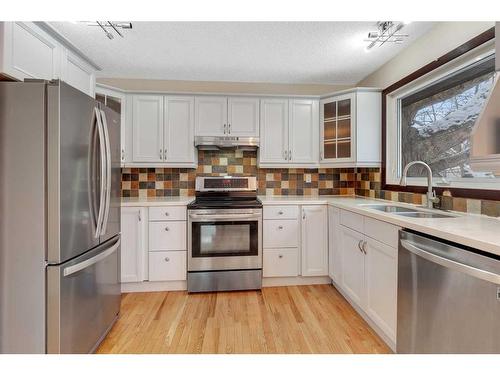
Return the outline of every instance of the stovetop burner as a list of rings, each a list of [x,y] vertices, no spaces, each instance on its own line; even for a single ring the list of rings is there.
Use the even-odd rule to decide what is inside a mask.
[[[262,208],[262,202],[257,198],[256,183],[256,177],[241,177],[223,176],[221,177],[196,177],[196,200],[188,205],[188,209],[201,209],[256,208]]]

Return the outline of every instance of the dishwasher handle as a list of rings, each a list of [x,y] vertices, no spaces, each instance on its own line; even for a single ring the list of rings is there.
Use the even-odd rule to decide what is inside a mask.
[[[425,259],[440,265],[486,281],[496,284],[500,284],[500,275],[462,263],[439,256],[417,246],[409,240],[401,239],[400,242],[401,246],[412,253]]]

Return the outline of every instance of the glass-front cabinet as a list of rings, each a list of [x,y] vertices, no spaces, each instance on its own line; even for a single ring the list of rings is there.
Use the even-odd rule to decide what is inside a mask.
[[[321,160],[336,160],[341,159],[345,161],[351,160],[352,150],[353,131],[352,126],[353,122],[354,94],[350,94],[324,100],[321,103],[321,128],[322,143]]]
[[[380,166],[381,112],[381,96],[380,91],[369,89],[354,89],[341,94],[322,99],[320,103],[320,165],[325,166],[344,167],[367,166]]]

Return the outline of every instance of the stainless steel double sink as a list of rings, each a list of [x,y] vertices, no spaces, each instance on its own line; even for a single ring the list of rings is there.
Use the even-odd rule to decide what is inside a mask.
[[[418,218],[451,218],[458,217],[458,215],[447,213],[442,213],[434,212],[430,210],[421,210],[408,207],[402,206],[383,204],[363,204],[362,207],[376,210],[397,215],[400,216]]]

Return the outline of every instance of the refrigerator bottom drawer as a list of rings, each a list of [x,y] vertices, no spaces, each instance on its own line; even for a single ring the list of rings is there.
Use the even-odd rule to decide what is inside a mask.
[[[120,239],[119,236],[71,261],[62,264],[47,267],[47,353],[89,353],[94,351],[114,323],[118,315],[120,306],[120,271],[119,267],[120,251]]]

